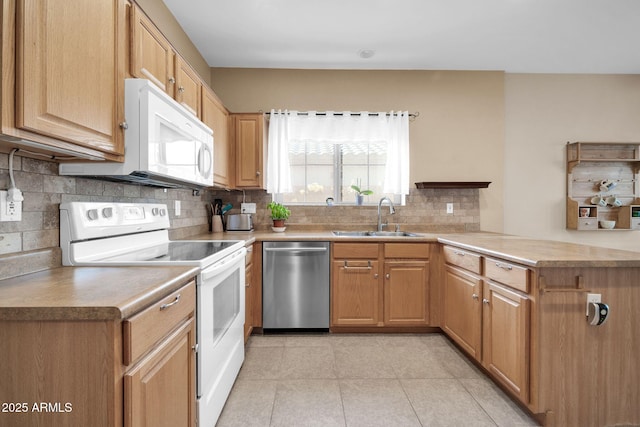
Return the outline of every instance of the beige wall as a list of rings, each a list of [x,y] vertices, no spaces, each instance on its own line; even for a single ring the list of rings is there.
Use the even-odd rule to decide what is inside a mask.
[[[211,74],[212,87],[231,112],[267,111],[271,109],[314,110],[320,111],[331,110],[379,111],[404,110],[421,114],[410,126],[411,150],[411,182],[428,181],[492,181],[489,189],[480,190],[481,229],[487,231],[502,231],[503,219],[504,74],[500,72],[410,71],[363,71],[239,69],[213,68]]]
[[[180,54],[196,71],[207,84],[210,84],[210,67],[166,6],[162,0],[136,0],[136,2],[149,17]]]
[[[505,122],[505,164],[504,229],[506,233],[640,251],[640,231],[574,231],[565,229],[566,172],[565,159],[565,145],[567,141],[640,142],[640,75],[569,75],[505,74],[506,111]]]

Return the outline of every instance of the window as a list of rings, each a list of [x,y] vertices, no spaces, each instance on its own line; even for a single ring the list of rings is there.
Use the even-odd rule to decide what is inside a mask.
[[[384,196],[390,197],[395,202],[401,202],[402,195],[408,194],[408,114],[404,113],[405,126],[393,126],[395,122],[385,113],[370,114],[366,113],[317,114],[311,113],[277,113],[273,110],[270,119],[268,149],[267,190],[279,201],[290,204],[324,204],[330,196],[336,204],[354,204],[356,193],[350,186],[357,185],[362,189],[373,190],[373,195],[365,197],[365,202],[374,203]],[[393,135],[395,128],[401,128],[401,136]],[[401,188],[404,183],[406,188]]]

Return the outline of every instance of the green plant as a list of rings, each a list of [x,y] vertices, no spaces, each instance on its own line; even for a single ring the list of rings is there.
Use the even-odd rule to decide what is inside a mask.
[[[271,210],[271,218],[275,220],[279,219],[284,220],[288,219],[291,213],[290,210],[283,205],[279,203],[272,201],[266,207]]]
[[[355,191],[360,195],[369,195],[373,194],[373,191],[371,190],[365,189],[367,190],[361,190],[359,186],[355,185],[351,185],[351,188]]]

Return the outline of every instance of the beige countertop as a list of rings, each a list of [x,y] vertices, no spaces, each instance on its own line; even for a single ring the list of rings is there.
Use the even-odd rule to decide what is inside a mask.
[[[471,250],[489,256],[493,256],[532,267],[640,267],[640,252],[627,251],[548,240],[543,240],[496,233],[480,232],[445,234],[418,233],[419,237],[357,237],[335,236],[330,231],[322,230],[320,231],[287,231],[280,233],[268,231],[209,233],[198,235],[194,239],[245,240],[249,243],[256,241],[301,240],[322,240],[335,242],[348,241],[364,242],[368,241],[399,242],[440,242]]]
[[[112,320],[126,318],[176,290],[197,274],[198,267],[62,267],[17,277],[0,281],[0,320]]]

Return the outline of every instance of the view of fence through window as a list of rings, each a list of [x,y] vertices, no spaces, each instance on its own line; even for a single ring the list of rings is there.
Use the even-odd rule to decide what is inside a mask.
[[[293,187],[293,192],[281,194],[284,203],[324,204],[328,197],[334,198],[334,203],[355,203],[356,192],[350,186],[356,184],[363,190],[368,189],[373,191],[373,195],[365,197],[365,203],[375,201],[384,196],[391,196],[382,192],[385,171],[386,155],[386,144],[382,142],[360,142],[345,144],[327,143],[315,142],[295,142],[290,144],[289,151],[289,157]]]

